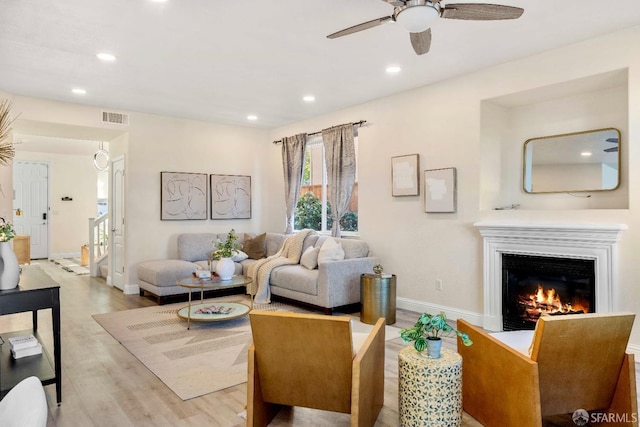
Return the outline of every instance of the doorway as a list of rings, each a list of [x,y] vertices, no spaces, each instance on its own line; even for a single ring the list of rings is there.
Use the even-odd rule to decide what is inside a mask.
[[[110,262],[111,266],[111,284],[121,290],[125,291],[125,204],[125,160],[123,155],[113,160],[111,167],[111,180],[112,184],[111,189],[111,239],[112,243],[111,248]]]
[[[13,167],[13,175],[15,195],[13,206],[13,221],[17,235],[30,235],[30,259],[47,259],[49,254],[49,164],[45,162],[15,161]]]

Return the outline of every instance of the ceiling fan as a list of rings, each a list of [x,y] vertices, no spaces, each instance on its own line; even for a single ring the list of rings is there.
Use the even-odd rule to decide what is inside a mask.
[[[460,3],[444,5],[440,0],[382,0],[395,7],[392,15],[365,22],[328,35],[327,38],[332,39],[347,35],[378,26],[387,22],[397,22],[410,32],[410,41],[416,54],[421,55],[429,52],[431,41],[431,26],[437,18],[441,18],[465,20],[493,20],[516,19],[525,11],[521,8],[503,5],[475,3]]]

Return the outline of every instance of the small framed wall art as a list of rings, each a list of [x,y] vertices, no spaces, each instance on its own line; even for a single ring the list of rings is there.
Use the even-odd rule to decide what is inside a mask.
[[[161,220],[207,220],[207,173],[160,172],[161,176]]]
[[[251,219],[251,176],[229,175],[210,175],[211,207],[211,219]]]
[[[407,155],[392,157],[391,161],[392,173],[392,196],[419,196],[419,154],[410,154],[412,155]]]
[[[456,168],[444,168],[440,169],[424,170],[424,177],[425,207],[425,212],[430,213],[451,213],[456,212],[456,199],[457,195]]]

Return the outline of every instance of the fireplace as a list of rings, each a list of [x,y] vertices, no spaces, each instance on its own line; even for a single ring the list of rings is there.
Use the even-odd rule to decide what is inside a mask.
[[[596,312],[595,292],[595,263],[593,259],[564,258],[506,253],[502,255],[502,310],[503,330],[534,329],[538,318],[544,314],[555,315]]]
[[[483,238],[484,267],[483,272],[484,304],[483,327],[490,331],[503,331],[503,299],[505,298],[503,288],[503,255],[510,255],[558,259],[583,260],[592,264],[593,276],[593,286],[589,303],[589,312],[612,312],[617,310],[618,293],[618,242],[623,231],[627,229],[626,224],[572,224],[517,222],[480,222],[474,224]],[[565,291],[563,285],[555,289],[556,293]],[[584,281],[573,276],[572,283]],[[559,282],[556,277],[553,282]],[[582,289],[579,294],[584,294]]]

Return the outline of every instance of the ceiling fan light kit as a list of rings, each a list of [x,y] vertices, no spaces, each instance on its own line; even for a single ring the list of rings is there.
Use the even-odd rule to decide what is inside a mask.
[[[440,15],[439,7],[438,3],[435,4],[423,1],[414,1],[415,5],[411,5],[401,9],[396,15],[396,22],[411,33],[417,33],[422,32],[430,28]]]

